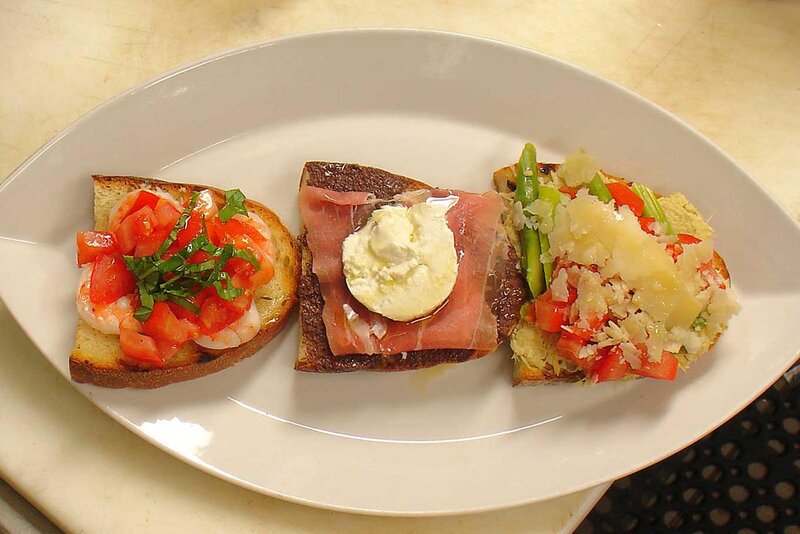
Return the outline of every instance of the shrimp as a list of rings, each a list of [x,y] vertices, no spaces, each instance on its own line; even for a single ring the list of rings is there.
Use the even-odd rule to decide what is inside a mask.
[[[210,218],[217,214],[219,210],[209,189],[204,189],[198,193],[197,202],[194,210],[202,213],[205,217]]]
[[[96,304],[90,301],[90,294],[91,276],[95,265],[89,264],[84,268],[76,295],[76,302],[78,313],[83,320],[97,330],[106,334],[120,334],[120,322],[133,313],[129,296],[124,296],[109,304]]]
[[[254,228],[267,240],[263,247],[258,247],[263,256],[271,262],[274,262],[275,256],[275,249],[270,228],[267,225],[257,214],[251,213],[247,216],[236,213],[233,217],[241,222],[249,225]]]
[[[194,342],[203,347],[216,350],[225,349],[236,347],[253,339],[257,334],[261,327],[261,319],[254,301],[249,308],[239,320],[227,327],[211,335],[200,335],[194,338]]]

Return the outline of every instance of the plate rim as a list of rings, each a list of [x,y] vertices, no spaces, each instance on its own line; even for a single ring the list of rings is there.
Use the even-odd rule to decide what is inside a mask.
[[[478,43],[529,55],[577,73],[627,96],[676,123],[729,164],[738,170],[770,200],[772,210],[776,209],[800,233],[800,221],[748,172],[746,168],[736,161],[705,135],[679,116],[622,85],[599,75],[588,69],[531,48],[493,38],[445,30],[396,27],[358,27],[323,30],[286,35],[254,42],[207,55],[155,75],[120,92],[81,115],[55,134],[0,182],[0,194],[31,165],[83,122],[100,113],[117,102],[181,74],[226,58],[286,42],[331,38],[354,35],[402,35],[406,34],[435,35]],[[115,421],[141,438],[174,457],[218,478],[252,491],[302,505],[348,513],[400,517],[428,517],[458,515],[487,512],[550,500],[600,487],[611,482],[613,478],[598,477],[587,481],[569,492],[524,499],[500,504],[463,509],[400,511],[363,508],[326,503],[288,494],[247,481],[203,461],[198,457],[190,456],[168,446],[145,432],[114,409],[106,408],[96,401],[92,392],[64,376],[73,387]],[[768,384],[759,386],[758,391],[716,418],[713,424],[681,442],[678,448],[668,447],[665,453],[657,455],[650,461],[619,473],[620,478],[649,467],[689,446],[718,428],[757,398],[775,382],[794,363],[793,359]],[[12,318],[42,353],[36,339],[23,327],[11,306],[6,306]]]

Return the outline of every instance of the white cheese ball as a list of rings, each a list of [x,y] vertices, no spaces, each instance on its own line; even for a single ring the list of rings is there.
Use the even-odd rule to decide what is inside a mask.
[[[419,203],[409,208],[402,206],[386,206],[375,210],[368,221],[344,240],[342,255],[346,283],[352,295],[368,309],[392,320],[405,322],[428,315],[443,303],[453,290],[457,278],[458,266],[453,233],[447,225],[446,217],[447,207],[444,203]]]

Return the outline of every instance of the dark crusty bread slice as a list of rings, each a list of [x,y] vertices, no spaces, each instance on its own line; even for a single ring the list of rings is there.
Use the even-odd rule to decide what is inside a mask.
[[[345,372],[361,370],[380,371],[400,371],[424,368],[440,364],[460,362],[484,356],[485,352],[466,349],[443,349],[412,351],[406,353],[386,355],[333,355],[328,344],[322,313],[324,302],[317,277],[312,271],[312,255],[307,245],[305,227],[300,234],[302,257],[302,268],[299,291],[300,307],[300,347],[295,369],[302,371],[319,372]],[[307,162],[304,167],[300,183],[341,192],[356,191],[372,192],[379,199],[390,199],[399,193],[432,188],[421,182],[376,168],[352,164],[321,162]],[[519,310],[525,297],[524,282],[516,269],[517,259],[513,247],[509,247],[509,256],[505,272],[497,273],[497,296],[491,304],[491,308],[497,319],[499,342],[507,338],[519,319]]]
[[[254,339],[235,348],[222,350],[205,349],[190,341],[161,368],[146,370],[138,369],[125,363],[119,344],[119,336],[103,334],[79,318],[75,345],[69,359],[70,374],[75,381],[113,388],[154,388],[207,375],[224,369],[255,353],[280,331],[295,302],[299,275],[299,250],[295,239],[276,214],[264,206],[248,199],[245,204],[249,211],[261,217],[270,229],[276,250],[275,274],[271,281],[255,289],[254,297],[261,320],[261,329]],[[225,203],[223,191],[211,187],[166,182],[154,179],[125,176],[93,176],[95,231],[106,231],[111,210],[130,192],[140,188],[161,190],[170,193],[181,202],[187,201],[193,191],[209,189],[219,206]]]
[[[513,386],[536,385],[579,382],[585,378],[585,374],[573,364],[555,353],[554,345],[557,340],[557,334],[551,334],[533,327],[543,346],[548,345],[551,358],[558,358],[558,364],[556,368],[547,362],[547,358],[543,355],[540,361],[532,365],[524,363],[521,358],[515,357],[513,369]],[[510,193],[516,189],[516,163],[498,170],[493,173],[493,181],[496,190],[501,193]],[[713,257],[713,265],[723,278],[730,283],[730,275],[721,256],[715,251]],[[559,168],[560,164],[554,163],[539,163],[539,175],[548,175]],[[610,174],[604,171],[604,175],[612,180],[631,184],[627,180]],[[709,347],[709,351],[719,338],[718,334]],[[700,217],[695,212],[691,217]],[[657,198],[662,196],[656,193]]]

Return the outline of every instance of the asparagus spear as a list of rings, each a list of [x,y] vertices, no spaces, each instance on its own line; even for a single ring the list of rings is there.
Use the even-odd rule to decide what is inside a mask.
[[[561,193],[553,187],[547,186],[539,186],[539,199],[550,203],[550,212],[548,216],[552,221],[555,215],[555,210],[561,199]],[[546,288],[549,287],[552,280],[553,268],[553,260],[542,262],[545,286]],[[540,247],[543,255],[547,254],[550,249],[550,245],[548,233],[543,232],[540,225],[539,231]]]
[[[521,264],[525,272],[527,283],[534,298],[544,292],[545,286],[544,269],[540,259],[541,251],[539,232],[530,228],[524,227],[520,233],[522,252]],[[515,198],[525,209],[538,198],[538,166],[536,160],[536,149],[531,143],[527,143],[523,149],[518,163]]]
[[[667,235],[675,235],[675,231],[667,218],[663,209],[653,193],[649,188],[641,184],[635,184],[631,187],[634,193],[643,200],[644,206],[642,216],[653,218],[658,222],[664,224]]]
[[[602,179],[601,174],[596,173],[588,185],[588,189],[590,194],[596,197],[606,204],[612,200],[612,196]]]

